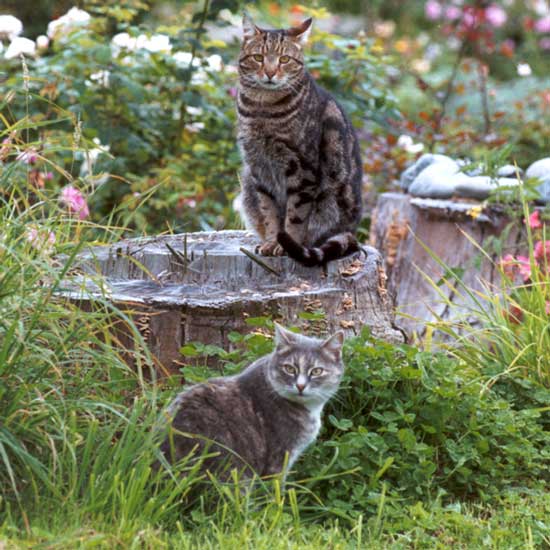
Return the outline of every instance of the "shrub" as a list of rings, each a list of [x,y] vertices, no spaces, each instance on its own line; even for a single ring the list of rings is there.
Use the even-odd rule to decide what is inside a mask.
[[[236,9],[236,2],[206,2],[207,11],[184,9],[176,24],[161,26],[159,33],[138,24],[138,10],[105,8],[108,16],[92,17],[86,23],[58,29],[49,48],[27,60],[27,77],[22,72],[19,58],[2,62],[8,77],[3,86],[7,90],[28,87],[32,94],[47,98],[50,102],[28,100],[28,96],[17,95],[6,110],[6,118],[12,122],[28,115],[37,124],[29,139],[38,142],[38,148],[66,170],[78,174],[84,185],[93,188],[92,215],[97,222],[110,219],[115,210],[123,226],[143,232],[208,230],[240,226],[231,204],[238,191],[240,163],[235,136],[235,112],[237,39],[226,42],[210,38],[205,29],[205,21],[223,27],[240,21],[239,17],[220,11],[224,6]],[[363,38],[346,40],[317,30],[309,50],[309,65],[315,77],[339,97],[359,125],[368,117],[379,122],[396,115],[395,106],[385,84],[386,60],[372,53],[372,42]],[[66,125],[48,126],[59,107],[64,109],[68,118]],[[73,155],[68,152],[76,140],[86,151]],[[54,172],[50,187],[58,186],[64,179]],[[72,135],[75,124],[80,128],[77,141]],[[301,18],[309,11],[303,8]],[[289,24],[279,20],[272,23]]]
[[[0,241],[0,470],[0,513],[3,519],[11,517],[17,525],[29,527],[30,518],[45,511],[78,510],[79,514],[115,515],[129,522],[144,513],[154,522],[160,522],[178,512],[177,504],[196,481],[196,475],[167,484],[160,483],[161,474],[151,471],[151,464],[158,451],[153,428],[158,418],[158,393],[141,375],[142,369],[153,364],[146,353],[134,352],[137,370],[129,369],[112,326],[126,319],[106,299],[88,312],[60,295],[70,273],[74,276],[75,256],[94,236],[108,241],[120,235],[120,228],[94,226],[89,222],[85,195],[74,186],[74,178],[67,172],[61,203],[59,192],[35,185],[45,167],[62,173],[61,168],[39,153],[35,142],[23,143],[9,127],[0,131],[0,223],[2,230]],[[18,133],[32,132],[33,121],[23,120],[16,124]],[[140,334],[134,327],[133,336],[139,342]]]
[[[487,390],[484,378],[474,364],[440,353],[425,352],[413,346],[391,344],[374,339],[364,332],[362,336],[347,341],[345,348],[345,375],[337,396],[326,406],[320,439],[301,458],[289,483],[298,490],[300,508],[306,516],[333,515],[350,518],[364,513],[375,514],[381,505],[390,515],[404,505],[439,498],[447,502],[466,499],[493,500],[508,487],[534,486],[548,478],[550,434],[544,430],[544,411],[536,407],[518,408],[495,392]],[[224,373],[234,373],[258,356],[270,351],[272,343],[269,337],[258,332],[245,337],[231,336],[235,342],[248,344],[243,361],[243,351],[227,352],[211,347],[188,345],[182,350],[186,356],[216,356],[225,362]],[[208,371],[194,367],[184,367],[185,375],[196,381],[208,377]],[[272,325],[267,319],[260,318],[249,321],[264,330]],[[550,399],[548,390],[544,397]]]
[[[467,498],[493,499],[508,486],[530,486],[548,477],[550,435],[540,426],[541,411],[535,409],[515,410],[507,401],[485,388],[475,367],[441,353],[433,354],[405,345],[397,346],[377,341],[365,335],[347,342],[345,378],[336,399],[327,406],[321,440],[310,450],[299,464],[297,478],[314,479],[307,485],[322,502],[327,512],[356,515],[367,511],[373,514],[382,503],[391,508],[402,506],[404,502],[425,501],[439,496],[448,501]]]

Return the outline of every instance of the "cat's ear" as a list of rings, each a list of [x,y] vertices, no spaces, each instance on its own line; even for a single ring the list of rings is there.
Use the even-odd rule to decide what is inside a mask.
[[[336,362],[340,361],[341,357],[342,346],[344,341],[344,335],[343,331],[339,331],[324,341],[321,345],[321,350],[334,361]]]
[[[312,27],[312,18],[309,18],[296,27],[288,29],[287,33],[293,41],[297,42],[301,46],[305,45],[309,37]]]
[[[252,38],[256,35],[261,33],[261,30],[255,24],[246,11],[243,15],[243,38],[245,41]]]
[[[287,348],[295,344],[301,336],[288,330],[277,323],[273,323],[275,324],[275,338],[276,348],[280,350],[281,349]]]

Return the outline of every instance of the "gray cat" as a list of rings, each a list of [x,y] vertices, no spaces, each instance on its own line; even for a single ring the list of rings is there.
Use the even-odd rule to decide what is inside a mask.
[[[239,58],[239,89],[237,101],[238,123],[238,139],[243,158],[242,187],[242,206],[245,225],[263,240],[257,251],[264,255],[275,256],[285,253],[306,266],[321,265],[359,249],[355,233],[362,216],[362,165],[358,140],[351,124],[343,110],[329,93],[319,86],[305,68],[303,49],[313,22],[310,18],[297,27],[277,30],[260,29],[246,15],[243,22],[244,37]]]
[[[248,479],[255,473],[262,477],[280,473],[289,469],[307,446],[316,439],[321,423],[321,413],[325,404],[338,388],[343,372],[341,353],[343,333],[339,332],[324,341],[296,334],[276,324],[276,347],[274,352],[257,360],[237,376],[215,378],[194,386],[179,394],[168,408],[168,414],[171,419],[172,436],[167,437],[160,449],[169,461],[178,461],[194,452],[196,457],[207,451],[201,469],[210,471],[224,479],[230,469],[236,468]]]

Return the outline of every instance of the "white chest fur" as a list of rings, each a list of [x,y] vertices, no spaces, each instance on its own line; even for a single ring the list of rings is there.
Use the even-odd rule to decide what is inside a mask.
[[[308,446],[317,438],[321,425],[321,417],[323,405],[309,409],[309,421],[305,427],[294,449],[290,452],[288,466],[289,471],[294,463]]]

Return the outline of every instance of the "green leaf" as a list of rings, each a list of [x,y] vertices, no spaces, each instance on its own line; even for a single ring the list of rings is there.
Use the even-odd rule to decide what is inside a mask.
[[[187,344],[180,348],[180,352],[183,356],[188,357],[195,357],[200,355],[200,353],[197,349],[193,344]]]

